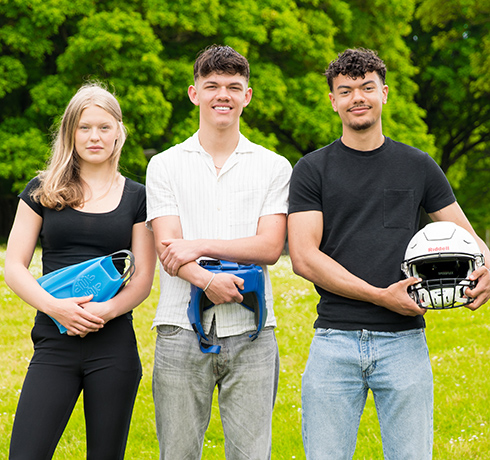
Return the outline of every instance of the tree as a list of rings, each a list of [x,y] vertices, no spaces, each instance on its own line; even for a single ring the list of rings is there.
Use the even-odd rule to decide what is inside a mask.
[[[436,158],[456,190],[458,199],[482,234],[484,228],[490,228],[490,222],[484,205],[490,201],[490,193],[486,185],[490,179],[487,157],[490,147],[490,51],[490,2],[473,0],[422,0],[418,6],[412,26],[413,30],[406,40],[412,51],[412,59],[419,69],[413,80],[420,86],[415,100],[426,113],[425,120],[430,132],[434,136],[437,149]]]
[[[49,153],[51,127],[57,122],[67,103],[81,84],[90,79],[100,80],[114,90],[120,101],[129,135],[121,161],[122,168],[126,173],[143,180],[147,161],[143,153],[164,131],[170,117],[171,107],[164,97],[163,87],[167,71],[160,57],[162,46],[149,25],[138,12],[115,8],[109,11],[96,11],[97,2],[89,1],[46,0],[38,1],[15,0],[14,2],[0,3],[0,19],[1,23],[0,42],[2,53],[0,60],[0,82],[6,81],[0,87],[1,108],[0,113],[0,177],[12,184],[13,191],[20,191],[44,164]]]
[[[51,128],[78,87],[87,79],[97,78],[116,90],[130,134],[121,159],[123,172],[143,182],[146,164],[145,150],[160,151],[186,138],[197,130],[198,116],[187,96],[187,86],[192,83],[192,66],[198,51],[214,43],[230,45],[249,58],[254,97],[244,113],[241,128],[247,137],[286,156],[293,164],[303,155],[332,141],[341,134],[341,122],[330,106],[326,80],[323,73],[328,63],[347,47],[369,47],[377,50],[388,66],[389,102],[384,113],[384,130],[387,135],[434,154],[434,143],[423,120],[424,113],[414,101],[417,88],[413,81],[416,69],[410,60],[410,50],[403,38],[410,30],[408,25],[415,10],[415,0],[388,0],[373,2],[358,0],[154,0],[99,0],[0,0],[0,177],[5,189],[18,192],[45,162],[49,151]]]
[[[192,83],[192,65],[197,51],[212,43],[229,44],[248,57],[251,64],[251,84],[254,89],[254,98],[244,114],[242,128],[252,139],[278,151],[295,163],[301,156],[334,140],[341,134],[341,123],[329,104],[326,80],[322,75],[328,62],[347,47],[368,46],[378,50],[389,66],[390,103],[386,110],[385,131],[397,139],[418,146],[427,151],[433,151],[433,142],[422,119],[423,113],[413,101],[416,88],[411,79],[416,70],[410,62],[410,51],[401,35],[409,31],[407,24],[411,19],[415,6],[415,0],[405,0],[401,6],[399,0],[386,0],[381,6],[362,1],[276,0],[245,0],[241,2],[222,0],[163,2],[159,0],[148,0],[147,16],[164,46],[164,59],[175,72],[171,77],[172,94],[166,94],[174,108],[170,125],[162,140],[165,147],[185,138],[197,128],[197,118],[189,106],[186,94],[187,85]]]

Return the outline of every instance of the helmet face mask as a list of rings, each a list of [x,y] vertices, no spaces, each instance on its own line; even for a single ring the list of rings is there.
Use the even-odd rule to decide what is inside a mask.
[[[451,222],[434,222],[426,226],[413,237],[406,250],[405,259],[402,264],[402,270],[406,276],[420,278],[422,281],[410,287],[409,292],[411,296],[421,307],[429,309],[447,309],[467,305],[474,300],[465,296],[466,288],[475,288],[476,282],[468,280],[472,272],[484,264],[484,259],[476,242],[469,232]]]

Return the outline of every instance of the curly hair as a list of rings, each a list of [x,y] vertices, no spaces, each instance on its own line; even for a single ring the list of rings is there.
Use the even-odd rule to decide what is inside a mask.
[[[194,80],[200,77],[206,77],[215,71],[218,74],[227,74],[234,75],[238,74],[245,77],[248,82],[250,76],[250,72],[248,60],[232,48],[228,46],[212,45],[200,52],[194,64]]]
[[[364,78],[366,73],[371,72],[376,72],[380,78],[383,85],[385,84],[386,71],[386,67],[384,63],[378,56],[376,52],[372,50],[361,48],[349,49],[338,55],[338,58],[330,63],[324,74],[327,78],[327,80],[330,90],[333,91],[333,82],[334,78],[341,74],[355,79],[359,77]]]

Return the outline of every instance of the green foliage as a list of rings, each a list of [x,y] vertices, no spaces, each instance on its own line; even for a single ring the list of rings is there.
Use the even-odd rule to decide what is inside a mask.
[[[452,178],[457,174],[452,174],[454,171],[459,173],[456,189],[458,200],[464,208],[468,218],[472,222],[475,229],[481,237],[486,238],[487,244],[490,240],[490,235],[486,232],[490,232],[490,214],[488,211],[488,203],[490,203],[490,183],[489,179],[490,173],[490,150],[479,147],[471,157],[465,157],[460,160],[458,167],[451,168],[449,176]]]
[[[187,97],[187,88],[192,82],[192,65],[198,51],[213,43],[229,44],[248,57],[252,68],[251,83],[255,93],[252,103],[244,112],[242,128],[251,139],[279,152],[295,163],[304,154],[334,140],[341,132],[340,122],[330,106],[326,82],[322,74],[329,61],[347,46],[369,46],[380,50],[390,67],[390,81],[393,97],[386,119],[387,134],[430,150],[432,143],[421,120],[423,114],[413,102],[414,86],[410,84],[414,69],[410,63],[408,50],[402,38],[414,9],[413,0],[402,6],[395,0],[367,5],[362,1],[278,0],[248,0],[236,3],[229,0],[192,0],[188,1],[150,0],[121,2],[85,0],[77,3],[61,0],[0,2],[0,46],[2,50],[0,61],[0,133],[8,137],[13,120],[23,120],[23,131],[16,131],[17,140],[25,136],[24,145],[33,138],[29,131],[48,134],[73,93],[87,79],[102,80],[115,90],[123,108],[124,117],[130,133],[121,161],[123,171],[143,181],[146,163],[143,149],[162,150],[192,134],[197,128],[196,112]],[[50,137],[39,135],[38,142],[31,146],[29,162],[23,152],[13,153],[26,165],[19,177],[17,167],[6,167],[2,175],[19,186],[38,169],[43,167]],[[12,153],[1,152],[0,170]]]
[[[14,193],[44,165],[50,142],[49,134],[70,98],[82,83],[90,79],[100,79],[115,91],[122,105],[125,122],[130,134],[121,159],[123,172],[143,182],[147,162],[143,150],[161,151],[193,134],[198,126],[197,111],[187,98],[187,87],[193,83],[192,66],[198,51],[214,43],[230,45],[249,58],[254,98],[243,114],[242,130],[251,139],[279,152],[294,163],[306,153],[331,142],[341,134],[341,121],[331,109],[326,81],[322,74],[330,61],[346,48],[361,47],[376,49],[388,66],[387,82],[390,90],[383,120],[385,135],[425,150],[437,159],[450,176],[456,188],[465,181],[467,165],[474,167],[483,151],[488,152],[489,129],[490,62],[489,3],[474,0],[248,0],[129,0],[124,2],[84,0],[0,0],[0,138],[9,142],[0,144],[0,177],[14,185]],[[469,190],[459,196],[470,206]],[[484,167],[476,171],[484,177],[489,177]],[[16,165],[10,165],[12,156],[16,156]]]
[[[488,164],[485,159],[489,155],[490,137],[490,30],[488,20],[490,13],[490,2],[474,0],[421,0],[412,23],[413,32],[406,39],[412,51],[412,60],[420,69],[413,79],[420,86],[415,100],[425,111],[424,120],[435,140],[436,150],[435,157],[448,176],[456,192],[458,200],[478,231],[483,236],[490,223],[486,209],[490,200]]]
[[[74,2],[60,0],[32,1],[17,0],[9,3],[0,2],[0,45],[3,55],[0,59],[0,139],[5,140],[0,146],[0,177],[7,179],[14,184],[13,192],[18,192],[37,171],[44,167],[51,140],[49,133],[58,120],[71,97],[86,80],[99,80],[115,91],[123,109],[125,123],[130,135],[121,159],[121,167],[124,173],[143,181],[147,162],[142,150],[153,147],[154,143],[163,134],[173,109],[164,96],[164,85],[169,72],[161,58],[163,48],[147,21],[136,11],[129,11],[127,3],[124,10],[117,7],[102,11],[96,9],[110,6],[87,0]]]
[[[27,82],[27,72],[20,62],[16,59],[9,56],[0,56],[0,97],[6,96],[6,94],[23,85]]]
[[[13,182],[13,191],[20,192],[24,187],[26,182],[34,176],[39,167],[40,159],[44,161],[48,159],[49,151],[46,147],[43,152],[40,148],[46,141],[45,135],[36,128],[31,127],[20,133],[16,133],[0,131],[0,144],[2,147],[0,150],[0,162],[2,166],[0,169],[0,179],[8,179]],[[37,148],[42,155],[34,156],[33,153]]]
[[[435,136],[439,159],[442,168],[446,171],[464,157],[478,156],[478,145],[488,145],[490,138],[490,107],[488,103],[490,99],[490,63],[489,59],[490,29],[487,22],[490,15],[490,2],[483,2],[476,0],[422,0],[412,25],[413,31],[408,40],[413,54],[412,58],[420,70],[414,79],[419,86],[419,92],[416,98],[418,103],[426,112],[425,120],[431,133]]]

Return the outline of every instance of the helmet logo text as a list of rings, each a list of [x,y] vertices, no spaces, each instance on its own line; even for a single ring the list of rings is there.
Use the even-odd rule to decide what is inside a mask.
[[[438,246],[440,247],[428,248],[428,252],[430,253],[433,252],[448,251],[450,250],[450,246]]]

